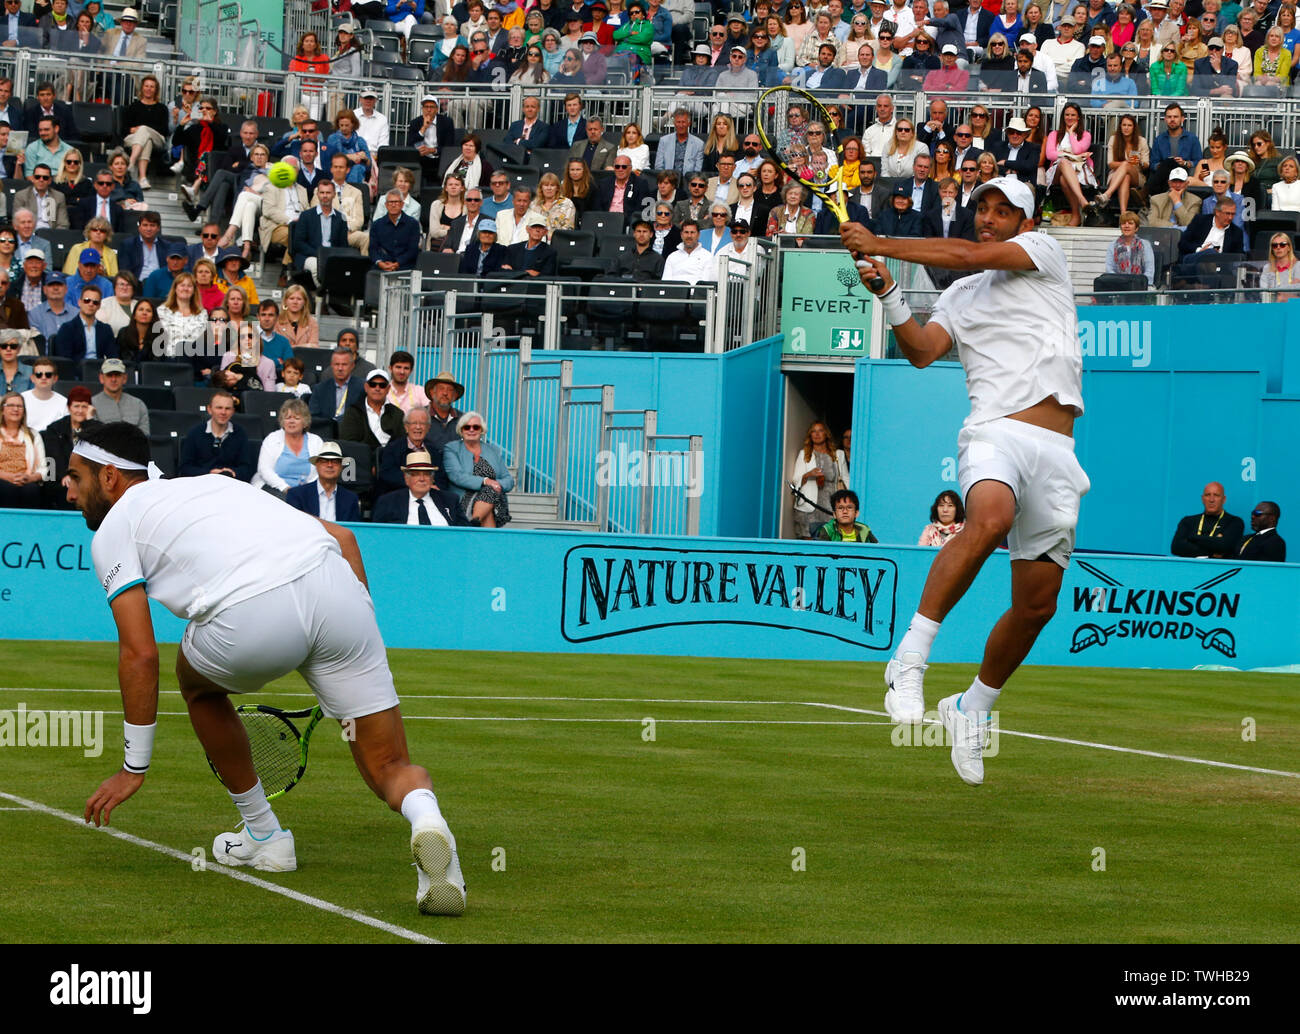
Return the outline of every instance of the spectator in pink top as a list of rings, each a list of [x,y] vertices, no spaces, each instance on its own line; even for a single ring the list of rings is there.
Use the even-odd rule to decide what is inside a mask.
[[[965,91],[969,83],[969,71],[957,67],[958,51],[956,45],[950,43],[944,45],[940,55],[941,67],[928,72],[922,85],[925,92],[938,92]]]
[[[942,547],[964,528],[964,508],[959,494],[951,490],[945,490],[937,496],[930,510],[931,523],[925,527],[917,544],[923,546]]]
[[[1045,156],[1048,163],[1045,184],[1049,193],[1054,185],[1060,188],[1071,208],[1071,226],[1081,226],[1083,210],[1089,206],[1083,192],[1084,188],[1094,188],[1098,185],[1092,164],[1091,148],[1092,140],[1090,133],[1083,128],[1082,112],[1077,104],[1070,102],[1062,110],[1061,130],[1048,133],[1045,145]]]

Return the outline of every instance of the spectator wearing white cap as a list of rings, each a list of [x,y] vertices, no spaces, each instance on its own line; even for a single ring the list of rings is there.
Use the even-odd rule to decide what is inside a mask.
[[[1098,33],[1088,37],[1085,53],[1072,64],[1067,81],[1069,92],[1091,92],[1092,80],[1105,74],[1106,64],[1106,38]]]
[[[370,371],[364,383],[364,395],[345,410],[339,425],[339,436],[341,440],[361,442],[373,450],[386,446],[392,437],[402,435],[405,415],[399,407],[388,401],[391,379],[386,371],[378,367]]]
[[[1153,54],[1157,55],[1166,43],[1172,43],[1176,46],[1181,42],[1181,28],[1177,21],[1169,17],[1170,4],[1168,0],[1151,0],[1146,6],[1148,15],[1153,24],[1154,32]],[[1154,65],[1158,57],[1154,55],[1151,62]]]
[[[523,221],[526,238],[511,244],[507,249],[507,264],[504,268],[520,271],[531,277],[556,275],[557,267],[557,250],[546,241],[548,230],[547,221],[541,214],[530,212]]]
[[[936,92],[957,92],[966,90],[969,83],[969,71],[957,67],[958,49],[954,44],[946,44],[942,49],[940,56],[941,67],[927,73],[922,87],[927,93]]]
[[[367,87],[359,95],[360,106],[356,111],[358,122],[357,131],[367,143],[372,154],[376,154],[379,148],[389,146],[390,140],[390,126],[387,117],[376,109],[378,97],[377,91]]]
[[[1224,38],[1214,35],[1207,42],[1207,56],[1199,59],[1193,64],[1192,93],[1198,96],[1211,97],[1234,97],[1237,93],[1237,84],[1239,69],[1238,63],[1226,54]]]
[[[430,180],[437,176],[440,155],[453,147],[454,127],[450,118],[440,113],[438,100],[433,94],[427,93],[421,97],[420,112],[408,125],[405,146],[416,148],[420,155],[421,168],[425,178]]]
[[[1185,169],[1176,166],[1168,175],[1167,190],[1152,196],[1144,221],[1145,226],[1171,227],[1182,231],[1200,213],[1201,199],[1186,189],[1189,177]]]

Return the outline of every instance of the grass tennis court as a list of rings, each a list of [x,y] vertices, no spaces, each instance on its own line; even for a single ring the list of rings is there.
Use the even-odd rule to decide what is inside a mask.
[[[405,822],[368,794],[332,721],[317,730],[304,782],[275,805],[297,840],[299,871],[241,882],[192,868],[190,852],[237,825],[237,814],[203,758],[171,675],[175,647],[164,646],[158,742],[146,786],[114,814],[114,828],[186,855],[186,859],[85,829],[11,798],[80,815],[87,797],[122,761],[115,644],[0,643],[5,679],[0,708],[105,710],[102,757],[86,759],[78,748],[0,747],[0,868],[7,876],[0,939],[17,942],[395,942],[410,932],[448,942],[575,941],[1290,941],[1300,900],[1294,869],[1300,779],[1013,735],[1014,731],[1297,774],[1299,678],[1284,675],[1054,668],[1023,668],[1002,698],[1000,754],[987,762],[983,788],[961,784],[943,747],[896,747],[881,711],[881,664],[390,651],[414,759],[427,766],[458,843],[470,905],[461,920],[418,916]],[[973,667],[939,664],[927,676],[927,706],[969,684]],[[295,675],[249,701],[306,707],[306,686]],[[399,928],[396,933],[274,893],[272,883]],[[1255,720],[1255,742],[1242,740],[1244,718]]]

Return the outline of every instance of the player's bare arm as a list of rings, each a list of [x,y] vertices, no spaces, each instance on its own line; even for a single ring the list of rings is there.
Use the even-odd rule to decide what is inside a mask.
[[[989,270],[1030,271],[1036,268],[1033,261],[1024,249],[1008,240],[991,240],[973,242],[950,238],[890,238],[877,236],[861,224],[847,223],[840,227],[841,238],[846,248],[857,255],[886,257],[958,271]]]
[[[119,655],[118,674],[125,723],[146,727],[155,723],[157,714],[159,671],[158,653],[146,591],[143,585],[136,585],[119,594],[110,603],[119,636]],[[87,823],[94,821],[96,825],[108,825],[114,808],[134,794],[144,782],[144,773],[131,772],[123,768],[102,783],[86,804],[83,818]]]
[[[951,337],[939,323],[932,322],[922,325],[909,316],[904,322],[893,326],[896,341],[905,358],[915,367],[922,369],[948,354],[952,346]],[[897,287],[885,264],[880,260],[868,256],[858,260],[858,270],[861,281],[868,290],[880,296],[887,295]],[[872,281],[878,278],[883,281],[884,286],[877,289],[872,287]]]
[[[355,536],[350,530],[332,522],[321,520],[321,524],[328,533],[338,542],[344,558],[348,562],[359,581],[368,589],[368,583],[359,546]]]

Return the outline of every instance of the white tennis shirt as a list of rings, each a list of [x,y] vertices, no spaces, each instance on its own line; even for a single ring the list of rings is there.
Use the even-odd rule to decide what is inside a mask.
[[[1022,411],[1050,396],[1083,415],[1081,382],[1082,358],[1078,336],[1077,315],[1066,257],[1057,242],[1047,234],[1031,231],[1017,236],[1010,241],[1024,250],[1037,268],[1027,271],[991,270],[959,280],[942,293],[930,318],[943,327],[955,343],[964,369],[972,408],[963,426],[972,426]]]
[[[226,608],[294,580],[319,566],[331,550],[341,555],[341,548],[317,520],[263,491],[223,475],[211,475],[141,482],[131,486],[113,507],[92,539],[92,561],[109,601],[133,585],[144,584],[148,595],[178,617],[203,623]]]

